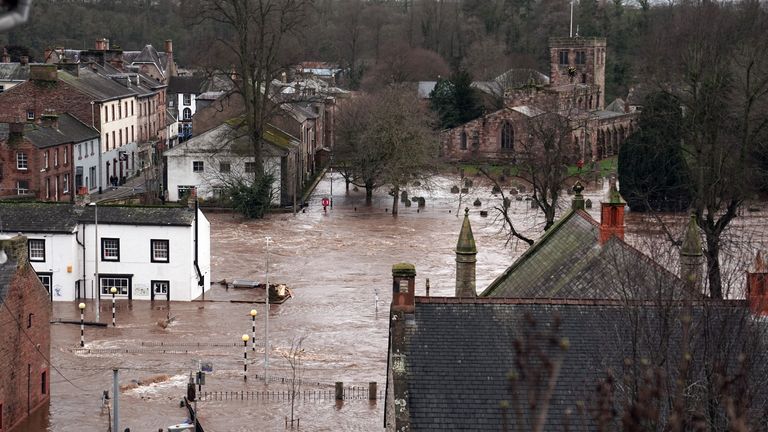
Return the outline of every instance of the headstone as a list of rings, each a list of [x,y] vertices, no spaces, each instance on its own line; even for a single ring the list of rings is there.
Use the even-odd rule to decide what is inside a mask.
[[[487,217],[488,215],[488,211],[484,210],[481,210],[480,212],[480,216],[483,217]]]
[[[421,186],[421,182],[420,181],[416,181],[412,184],[416,187],[417,187]]]
[[[591,199],[587,199],[585,202],[585,208],[589,209],[592,208],[592,203]]]
[[[505,197],[503,201],[503,205],[505,209],[509,208],[511,204],[511,200],[507,197]]]
[[[473,186],[473,181],[471,179],[467,178],[465,178],[464,181],[464,187],[468,188]]]
[[[450,192],[455,194],[458,193],[459,193],[459,187],[454,185],[453,187],[452,185]]]
[[[476,198],[476,199],[473,204],[474,206],[479,207],[482,205],[482,204],[479,198]]]
[[[404,203],[405,207],[410,207],[412,205],[410,200],[406,200],[402,203]]]
[[[492,194],[499,194],[501,191],[500,187],[498,185],[494,185],[492,189]]]
[[[520,185],[516,188],[518,189],[520,193],[525,193],[526,191],[526,187],[522,185]]]
[[[405,202],[408,201],[408,193],[405,189],[404,191],[402,191],[400,196],[401,202]]]
[[[519,191],[517,189],[513,187],[510,191],[510,194],[513,195],[518,195]]]
[[[465,187],[461,189],[461,193],[466,194],[468,193],[469,189],[466,187]]]
[[[426,202],[424,197],[418,197],[418,207],[422,208],[425,207]]]

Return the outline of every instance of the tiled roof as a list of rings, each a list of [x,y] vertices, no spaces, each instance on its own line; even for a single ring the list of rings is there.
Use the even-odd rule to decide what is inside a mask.
[[[137,94],[137,92],[100,75],[86,67],[81,67],[78,72],[79,76],[76,77],[64,71],[59,71],[58,76],[60,80],[74,87],[98,101],[103,101],[132,96]]]
[[[580,210],[570,211],[557,222],[533,245],[483,292],[482,296],[507,297],[524,297],[521,293],[528,292],[532,287],[549,282],[555,282],[561,274],[566,274],[576,265],[579,258],[586,255],[591,249],[595,247],[598,239],[598,225],[588,214]]]
[[[92,224],[94,220],[94,206],[81,207],[70,204],[47,203],[33,202],[0,202],[0,232],[14,233],[21,232],[36,232],[69,233],[74,231],[78,223],[87,223]],[[184,207],[119,206],[101,205],[98,208],[98,224],[135,225],[162,226],[191,226],[194,222],[194,211]]]
[[[25,65],[21,65],[20,63],[0,63],[0,81],[25,81],[29,78],[30,69],[29,64]]]
[[[501,299],[461,299],[417,298],[413,323],[405,325],[404,353],[406,361],[407,401],[412,431],[441,431],[446,430],[489,431],[502,430],[501,401],[519,400],[524,420],[520,420],[511,410],[507,413],[511,430],[530,430],[531,416],[526,403],[529,389],[545,390],[524,377],[543,371],[540,358],[531,353],[525,368],[518,367],[515,361],[526,359],[517,355],[514,344],[529,335],[549,360],[563,359],[550,402],[544,431],[597,431],[592,412],[595,406],[596,384],[611,369],[620,376],[625,367],[625,359],[677,359],[681,357],[680,338],[680,320],[674,318],[671,323],[663,317],[677,317],[683,312],[679,305],[665,305],[664,309],[648,304],[639,305],[599,302],[593,304],[508,302],[496,301]],[[706,343],[703,329],[707,326],[709,336],[731,337],[731,349],[724,352],[727,373],[736,374],[736,360],[744,345],[754,342],[760,323],[744,324],[749,312],[743,301],[715,306],[694,305],[691,329],[691,352],[694,357],[690,372],[691,381],[703,380],[704,356],[712,353],[701,348]],[[756,394],[750,396],[754,418],[758,418],[768,406],[763,386],[758,384]],[[757,365],[756,376],[764,376],[766,369],[764,353],[758,350],[751,364]],[[663,363],[673,388],[678,364]],[[507,376],[513,370],[518,376],[516,393],[511,393]],[[566,337],[570,347],[564,352],[557,343]],[[668,336],[669,344],[658,344],[661,332]],[[621,412],[619,389],[613,407]],[[551,331],[555,317],[559,317],[559,330]],[[587,411],[580,415],[579,403],[587,405]]]
[[[66,143],[78,143],[87,140],[99,137],[98,131],[84,124],[72,116],[68,113],[63,113],[58,116],[58,128],[39,126],[41,125],[28,125],[24,134],[37,148],[44,148]]]
[[[204,77],[188,76],[183,77],[175,76],[174,77],[170,77],[167,92],[169,94],[199,94],[205,81]]]

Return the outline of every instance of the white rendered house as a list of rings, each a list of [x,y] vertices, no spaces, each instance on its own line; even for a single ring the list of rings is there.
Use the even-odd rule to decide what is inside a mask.
[[[210,289],[210,225],[201,211],[184,207],[97,206],[80,207],[69,204],[39,203],[10,203],[0,203],[0,220],[4,232],[20,233],[27,236],[30,262],[51,294],[53,301],[70,301],[86,298],[95,298],[99,289],[103,298],[111,298],[110,287],[118,288],[118,299],[165,301],[190,301],[202,295],[204,291]],[[96,236],[96,215],[98,219],[98,242]],[[96,266],[98,260],[98,279]]]

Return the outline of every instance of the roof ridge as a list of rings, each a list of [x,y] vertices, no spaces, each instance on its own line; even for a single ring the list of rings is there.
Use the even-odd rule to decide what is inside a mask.
[[[520,305],[568,305],[591,306],[655,306],[664,307],[672,305],[708,305],[736,307],[745,306],[749,303],[744,299],[713,299],[704,297],[696,300],[676,300],[666,301],[662,304],[654,300],[608,299],[585,299],[563,298],[516,298],[494,297],[452,297],[430,296],[415,296],[415,304],[497,304]]]

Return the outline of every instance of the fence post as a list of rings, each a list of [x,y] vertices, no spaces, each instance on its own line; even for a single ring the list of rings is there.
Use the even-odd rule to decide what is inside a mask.
[[[335,385],[335,399],[338,400],[343,400],[344,398],[344,391],[343,382],[336,382]]]
[[[377,398],[377,382],[369,382],[369,390],[368,388],[369,396],[369,400],[376,400]]]

